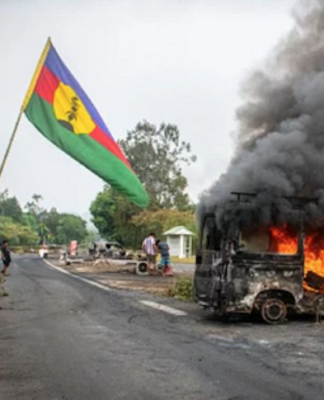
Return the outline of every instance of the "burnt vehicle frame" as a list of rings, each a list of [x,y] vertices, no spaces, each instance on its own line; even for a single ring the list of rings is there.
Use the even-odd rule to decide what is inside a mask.
[[[289,312],[315,314],[319,317],[324,310],[324,297],[321,293],[324,287],[324,279],[311,272],[304,278],[304,246],[305,240],[304,217],[304,204],[318,199],[286,197],[293,205],[293,211],[298,218],[295,226],[297,241],[297,254],[287,254],[267,252],[245,251],[240,245],[240,227],[235,227],[237,234],[228,236],[226,229],[221,231],[217,228],[215,213],[205,214],[201,221],[200,232],[196,256],[196,264],[194,280],[195,299],[201,306],[213,308],[217,316],[224,317],[234,314],[249,314],[256,313],[260,314],[265,322],[272,324],[285,322]],[[236,202],[247,201],[254,198],[256,194],[234,192]],[[305,290],[303,284],[305,280],[312,290]]]
[[[122,244],[116,241],[102,241],[100,242],[95,242],[88,250],[90,256],[96,258],[108,258],[120,260],[133,260],[133,255],[126,250]]]

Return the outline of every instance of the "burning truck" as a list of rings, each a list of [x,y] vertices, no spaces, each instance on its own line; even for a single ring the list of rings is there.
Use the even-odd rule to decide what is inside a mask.
[[[237,111],[239,126],[236,138],[236,151],[227,171],[202,195],[197,208],[197,218],[201,231],[197,254],[195,278],[195,293],[197,301],[203,305],[213,307],[218,314],[259,312],[267,323],[283,322],[290,311],[301,313],[316,313],[320,316],[323,311],[324,279],[324,0],[319,0],[298,1],[294,10],[295,25],[291,31],[277,46],[263,65],[257,70],[252,72],[242,88],[243,104]]]
[[[205,307],[213,307],[216,313],[221,316],[242,313],[248,314],[259,313],[265,322],[272,324],[284,322],[289,312],[315,314],[319,317],[324,310],[324,229],[313,230],[305,224],[305,204],[318,201],[315,199],[295,198],[291,197],[284,199],[293,204],[289,215],[285,215],[288,222],[279,226],[260,225],[251,221],[246,225],[242,219],[232,218],[222,231],[218,228],[214,212],[203,215],[196,261],[195,286],[196,300]],[[232,193],[238,197],[231,204],[238,212],[243,202],[251,208],[257,195],[244,193]]]

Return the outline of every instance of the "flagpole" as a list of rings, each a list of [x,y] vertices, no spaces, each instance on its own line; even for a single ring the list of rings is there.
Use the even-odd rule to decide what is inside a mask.
[[[22,116],[26,108],[31,97],[37,82],[40,72],[45,60],[51,45],[51,40],[49,37],[43,50],[30,84],[26,94],[15,124],[12,134],[3,159],[0,168],[0,181],[10,152],[17,132]]]
[[[13,131],[8,145],[3,159],[1,164],[0,171],[0,180],[1,180],[4,168],[6,164],[10,151],[16,135],[18,128],[20,122],[23,114],[23,108],[21,107],[18,117],[15,124],[14,129]]]

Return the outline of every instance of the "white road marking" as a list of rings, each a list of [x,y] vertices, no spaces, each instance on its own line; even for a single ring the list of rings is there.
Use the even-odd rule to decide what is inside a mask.
[[[74,278],[78,280],[101,289],[105,291],[111,291],[111,288],[110,288],[99,283],[76,275],[69,272],[68,271],[53,264],[47,260],[43,260],[48,266],[57,270]]]
[[[140,303],[142,303],[142,304],[156,309],[176,316],[183,316],[187,315],[187,313],[183,311],[167,306],[151,301],[141,300]]]
[[[70,276],[78,280],[108,292],[112,290],[112,289],[108,287],[96,282],[80,276],[73,274],[66,270],[53,264],[47,260],[43,260],[48,266],[60,272]],[[178,316],[183,316],[187,315],[187,313],[183,311],[164,305],[152,301],[144,300],[140,300],[139,303],[173,315]]]

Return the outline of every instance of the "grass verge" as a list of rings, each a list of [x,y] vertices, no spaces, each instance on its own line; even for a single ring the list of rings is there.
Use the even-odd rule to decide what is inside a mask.
[[[169,297],[173,297],[180,300],[187,301],[192,301],[194,300],[193,289],[193,278],[191,277],[180,277],[175,280],[175,281],[174,285],[166,290]]]
[[[195,257],[181,258],[175,256],[171,256],[171,261],[172,263],[183,264],[194,264],[195,262]]]

